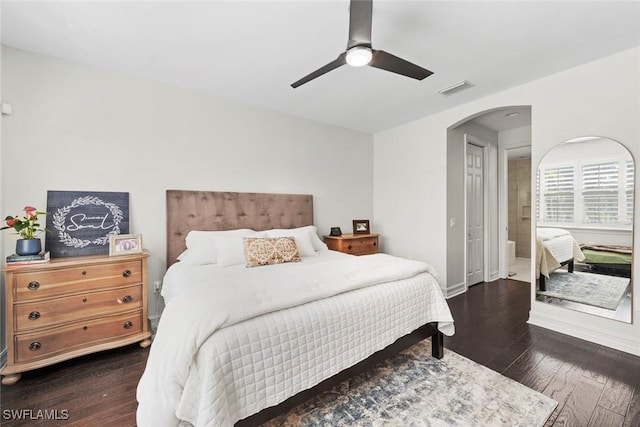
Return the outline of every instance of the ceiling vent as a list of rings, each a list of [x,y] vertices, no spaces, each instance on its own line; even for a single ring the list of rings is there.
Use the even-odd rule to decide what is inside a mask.
[[[442,89],[438,90],[439,93],[443,95],[447,95],[447,96],[460,91],[474,86],[472,83],[466,80],[465,80],[458,82],[451,85]]]

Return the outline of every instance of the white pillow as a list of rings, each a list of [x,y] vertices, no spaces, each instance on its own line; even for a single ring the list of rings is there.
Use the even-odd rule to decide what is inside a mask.
[[[193,230],[188,233],[186,239],[187,250],[181,254],[178,258],[180,262],[186,265],[192,265],[213,264],[217,263],[216,238],[236,236],[241,238],[255,235],[257,233],[250,229],[234,229],[236,230],[213,231],[207,231]]]
[[[310,231],[311,241],[315,251],[319,251],[328,250],[327,246],[319,237],[317,233],[319,229],[313,225],[305,226],[296,228],[291,230],[306,230]]]
[[[296,245],[301,257],[316,256],[317,254],[312,242],[312,238],[310,230],[306,227],[300,227],[302,228],[290,229],[274,229],[265,231],[267,237],[271,238],[284,237],[294,237]]]
[[[244,243],[244,237],[236,236],[227,236],[223,237],[217,237],[215,240],[216,249],[218,258],[218,265],[222,267],[241,264],[245,264]]]

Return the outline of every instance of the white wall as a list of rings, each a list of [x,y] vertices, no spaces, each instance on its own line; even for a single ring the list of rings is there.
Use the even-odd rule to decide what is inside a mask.
[[[502,131],[498,133],[499,146],[506,149],[530,146],[531,142],[531,127],[532,126],[528,125]]]
[[[3,119],[1,161],[2,195],[3,215],[14,214],[28,204],[45,210],[47,190],[123,191],[130,193],[130,233],[142,233],[144,247],[150,251],[149,274],[150,282],[161,280],[165,269],[165,189],[178,189],[312,194],[314,198],[315,223],[325,235],[333,225],[350,231],[352,218],[373,218],[372,187],[372,135],[232,103],[200,93],[172,87],[152,81],[109,73],[88,67],[5,47],[3,51],[2,72],[3,99],[14,106],[14,114]],[[5,230],[2,241],[7,245],[2,255],[13,252],[15,237]],[[150,312],[157,315],[156,300],[151,292]]]
[[[447,128],[480,112],[511,105],[532,105],[532,164],[537,165],[544,153],[560,142],[579,136],[598,135],[615,139],[627,147],[636,159],[640,154],[640,48],[636,48],[544,78],[378,134],[374,135],[374,221],[385,236],[386,246],[391,253],[425,260],[431,263],[441,275],[439,282],[445,287],[456,282],[449,280],[447,269],[447,190],[445,184],[447,180]],[[634,281],[634,323],[630,325],[533,301],[530,322],[640,355],[640,285]],[[640,233],[635,233],[634,246],[639,247]],[[636,230],[640,223],[639,215],[635,215]],[[640,273],[637,263],[634,267],[634,275]],[[532,180],[532,194],[535,194],[535,180]]]

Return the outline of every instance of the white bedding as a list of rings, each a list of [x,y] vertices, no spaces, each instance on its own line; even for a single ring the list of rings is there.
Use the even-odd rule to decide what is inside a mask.
[[[145,372],[138,387],[138,426],[178,425],[182,420],[197,426],[224,426],[278,403],[369,356],[425,323],[437,321],[442,333],[453,335],[453,320],[431,268],[425,264],[380,254],[362,257],[355,257],[322,250],[319,256],[304,258],[303,262],[255,268],[234,267],[222,268],[212,266],[172,267],[167,274],[164,292],[168,300],[151,351]]]
[[[573,259],[577,261],[584,261],[584,256],[579,245],[570,232],[564,229],[557,228],[537,227],[536,254],[536,277],[543,275],[548,278],[551,272],[560,267],[562,263]]]

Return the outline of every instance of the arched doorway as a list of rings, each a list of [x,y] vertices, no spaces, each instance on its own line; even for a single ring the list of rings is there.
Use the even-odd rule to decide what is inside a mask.
[[[509,218],[510,208],[508,186],[508,169],[509,155],[531,146],[531,106],[506,106],[480,112],[457,122],[447,129],[447,284],[448,296],[464,292],[478,276],[472,271],[482,264],[482,281],[491,281],[501,277],[508,277],[510,264],[508,244],[509,238]],[[479,152],[472,146],[481,147],[484,157],[482,183],[471,184],[469,170],[470,161],[469,152],[470,145],[472,151]],[[482,220],[482,238],[476,238],[478,231],[470,237],[472,224]],[[482,203],[469,196],[472,191],[482,194]],[[529,212],[529,222],[531,207],[519,209],[521,213]],[[527,228],[525,224],[519,225],[520,229]],[[459,259],[462,252],[465,259]],[[510,215],[514,216],[513,207]],[[526,241],[519,246],[526,246]]]

